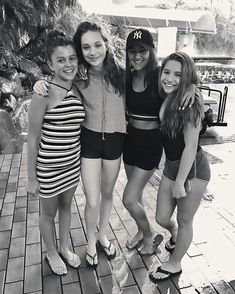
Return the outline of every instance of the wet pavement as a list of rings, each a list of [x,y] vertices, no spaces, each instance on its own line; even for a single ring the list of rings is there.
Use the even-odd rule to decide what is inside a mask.
[[[72,221],[70,235],[70,246],[81,257],[82,263],[78,270],[70,269],[67,276],[61,278],[53,275],[44,260],[45,252],[45,247],[40,237],[38,222],[40,209],[38,198],[27,197],[25,186],[27,172],[26,151],[26,143],[21,149],[22,137],[19,144],[12,142],[7,150],[0,155],[0,294],[40,293],[51,294],[122,294],[173,294],[177,293],[186,294],[200,293],[225,294],[235,294],[235,210],[234,189],[235,173],[235,117],[231,112],[235,103],[235,99],[229,99],[229,105],[225,116],[229,123],[228,127],[214,127],[209,129],[201,139],[202,144],[210,163],[212,173],[212,177],[194,221],[194,234],[193,241],[182,263],[183,274],[172,279],[155,285],[148,279],[148,271],[166,261],[170,257],[163,246],[169,237],[165,230],[156,224],[154,217],[158,190],[164,158],[163,158],[160,171],[153,176],[144,191],[145,207],[152,226],[155,231],[164,235],[164,240],[157,250],[155,254],[149,257],[142,256],[135,250],[130,251],[126,249],[127,237],[135,235],[136,229],[135,223],[122,204],[122,196],[126,180],[125,172],[122,165],[115,188],[114,197],[114,203],[111,215],[108,236],[114,243],[118,253],[115,259],[109,262],[102,252],[98,254],[99,264],[96,270],[88,269],[85,262],[86,247],[87,243],[84,216],[85,197],[81,185],[77,188],[72,207]],[[55,228],[58,232],[58,222]]]
[[[164,229],[157,225],[154,219],[157,194],[161,172],[152,177],[144,192],[146,210],[153,228],[164,235],[164,240],[154,255],[149,257],[141,256],[136,250],[128,251],[125,246],[127,238],[136,232],[136,227],[132,219],[123,206],[121,198],[126,181],[125,173],[122,166],[115,189],[113,209],[110,220],[110,224],[108,237],[114,242],[118,252],[117,257],[109,263],[103,253],[99,253],[99,264],[96,270],[88,269],[85,262],[86,243],[86,231],[84,221],[84,212],[85,198],[81,185],[77,189],[73,204],[72,222],[70,235],[71,247],[81,256],[82,264],[78,270],[69,269],[68,275],[62,278],[53,276],[44,259],[45,247],[40,237],[38,223],[39,209],[39,202],[37,198],[26,198],[25,183],[27,171],[26,154],[26,143],[21,153],[0,154],[0,293],[8,294],[35,293],[51,293],[92,294],[101,293],[106,294],[131,293],[135,294],[178,293],[186,294],[190,293],[235,293],[235,268],[233,264],[235,260],[235,225],[234,176],[235,142],[228,143],[205,144],[204,148],[210,162],[212,171],[212,178],[194,222],[194,235],[193,242],[182,262],[183,271],[182,275],[156,285],[151,282],[148,277],[148,270],[159,265],[168,259],[168,254],[164,248],[164,244],[169,237]],[[208,142],[213,135],[214,129],[211,134],[209,130],[203,139]]]

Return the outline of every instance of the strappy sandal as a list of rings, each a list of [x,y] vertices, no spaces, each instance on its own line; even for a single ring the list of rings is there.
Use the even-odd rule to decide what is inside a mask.
[[[57,276],[63,276],[67,275],[67,269],[66,267],[66,271],[65,273],[61,273],[61,274],[56,272],[55,269],[55,267],[59,268],[63,268],[63,266],[61,265],[54,265],[54,266],[52,265],[50,260],[47,254],[45,257],[45,260],[49,267],[52,273]]]
[[[92,255],[87,252],[86,253],[86,259],[85,257],[87,265],[87,266],[91,268],[95,269],[98,265],[97,253],[96,253],[93,255]],[[88,259],[87,258],[87,257],[92,260],[92,263],[90,263]],[[95,263],[95,259],[97,259],[97,263]]]
[[[116,254],[116,249],[112,243],[110,242],[108,247],[105,246],[101,244],[101,243],[98,239],[97,244],[97,250],[100,251],[104,252],[109,260],[111,260],[115,258]],[[112,247],[114,248],[114,252],[113,249],[111,252]],[[111,253],[112,252],[114,253]]]
[[[66,264],[75,269],[76,269],[80,266],[81,262],[80,257],[74,253],[70,251],[68,251],[69,258],[64,256],[60,251],[59,254],[61,258]]]
[[[165,247],[165,249],[171,254],[172,254],[175,248],[176,241],[175,243],[172,238],[172,237],[166,242]]]

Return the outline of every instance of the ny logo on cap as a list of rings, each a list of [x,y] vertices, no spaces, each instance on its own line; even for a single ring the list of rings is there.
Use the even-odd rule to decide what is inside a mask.
[[[133,38],[136,39],[141,39],[142,37],[142,32],[140,31],[136,31],[134,34]]]

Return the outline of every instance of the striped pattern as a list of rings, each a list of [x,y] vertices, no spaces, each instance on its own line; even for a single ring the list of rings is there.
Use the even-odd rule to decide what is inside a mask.
[[[80,137],[81,127],[80,125],[83,121],[85,117],[85,112],[81,101],[74,95],[72,91],[69,91],[66,96],[61,102],[60,104],[46,112],[44,118],[41,135],[41,140],[39,146],[39,152],[37,162],[37,175],[40,186],[39,196],[44,197],[53,197],[77,185],[79,180],[80,172]]]

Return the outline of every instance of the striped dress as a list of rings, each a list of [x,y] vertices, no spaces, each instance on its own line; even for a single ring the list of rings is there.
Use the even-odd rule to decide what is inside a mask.
[[[64,99],[55,108],[46,111],[42,125],[41,138],[39,145],[39,151],[37,161],[37,176],[40,186],[39,196],[46,198],[55,196],[77,185],[79,181],[80,171],[80,140],[81,124],[85,117],[85,113],[83,105],[80,99],[77,98],[71,90],[67,92],[67,93]]]

